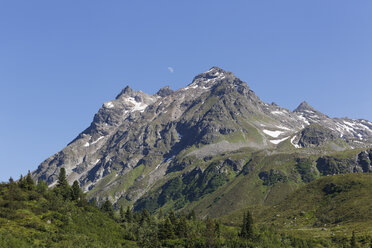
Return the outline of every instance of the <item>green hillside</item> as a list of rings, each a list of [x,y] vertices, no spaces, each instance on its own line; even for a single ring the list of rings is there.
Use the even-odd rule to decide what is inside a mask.
[[[45,183],[34,184],[31,178],[27,177],[20,180],[18,183],[14,182],[0,184],[0,247],[88,247],[133,247],[130,241],[127,241],[122,238],[124,230],[113,219],[93,205],[89,204],[79,190],[75,190],[75,197],[72,188],[68,187],[57,187],[50,191]]]
[[[253,205],[247,208],[241,209],[221,218],[222,223],[233,225],[238,225],[240,222],[240,217],[246,209],[250,209],[253,213],[258,226],[270,225],[276,228],[282,232],[295,237],[307,240],[331,240],[334,242],[347,245],[339,247],[348,247],[348,241],[351,237],[353,230],[360,247],[370,247],[372,240],[372,174],[360,173],[353,173],[322,177],[302,187],[298,190],[291,194],[279,203],[269,207]]]
[[[316,230],[320,228],[324,231],[324,227],[331,232],[344,231],[348,229],[357,231],[359,233],[372,234],[372,174],[354,173],[356,174],[345,174],[323,177],[309,184],[292,194],[277,205],[262,213],[263,222],[271,222],[280,225],[284,228],[291,229],[300,229],[307,228]]]
[[[110,202],[106,201],[98,209],[95,204],[87,202],[77,183],[69,187],[62,169],[57,185],[50,190],[42,181],[35,186],[30,174],[16,182],[12,181],[0,184],[0,247],[146,247],[287,247],[369,247],[372,243],[372,220],[371,216],[372,204],[370,200],[372,185],[372,174],[351,174],[323,177],[312,182],[301,188],[281,202],[270,207],[262,205],[254,208],[250,205],[251,212],[243,208],[219,220],[210,218],[198,219],[194,211],[182,214],[170,210],[168,214],[163,214],[162,209],[152,216],[145,208],[140,212],[134,212],[129,208],[115,213]]]

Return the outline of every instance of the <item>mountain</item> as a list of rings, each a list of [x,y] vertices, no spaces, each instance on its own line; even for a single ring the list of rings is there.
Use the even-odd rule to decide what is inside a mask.
[[[33,173],[34,179],[44,180],[51,186],[55,185],[60,168],[65,167],[70,184],[76,180],[91,199],[102,201],[108,199],[114,203],[116,207],[133,205],[135,210],[146,208],[152,213],[161,208],[168,210],[173,208],[185,211],[195,209],[200,216],[225,214],[250,204],[272,205],[277,203],[303,185],[321,176],[342,173],[372,171],[372,155],[368,148],[372,146],[372,123],[366,120],[343,118],[331,118],[303,102],[293,112],[274,104],[265,103],[242,81],[233,74],[215,66],[206,72],[197,75],[187,87],[174,91],[166,86],[153,95],[133,90],[127,85],[115,99],[104,103],[95,116],[90,126],[80,134],[61,151],[42,162]]]

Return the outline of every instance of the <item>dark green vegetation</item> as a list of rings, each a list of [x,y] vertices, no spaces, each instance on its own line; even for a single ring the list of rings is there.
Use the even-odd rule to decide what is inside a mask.
[[[41,181],[36,185],[29,174],[17,182],[4,183],[0,185],[0,247],[370,247],[372,243],[372,202],[370,198],[372,191],[372,174],[351,174],[323,177],[312,182],[301,188],[273,207],[257,209],[250,207],[253,211],[238,211],[226,217],[219,219],[204,218],[204,220],[199,219],[194,211],[176,214],[172,209],[165,215],[161,209],[153,216],[145,209],[133,213],[129,207],[115,212],[111,203],[107,200],[98,208],[95,204],[87,202],[77,183],[70,186],[67,183],[64,170],[61,170],[57,184],[53,189],[48,189],[45,183]],[[301,170],[308,171],[308,161],[300,161],[298,166]],[[175,182],[168,188],[176,191],[182,182]],[[277,176],[269,176],[271,182],[280,181]],[[167,194],[173,198],[175,194]],[[276,175],[272,170],[269,174]]]
[[[26,178],[21,178],[17,183],[12,180],[8,183],[4,183],[0,185],[0,247],[13,247],[17,248],[24,247],[132,247],[131,242],[123,239],[123,229],[111,218],[97,208],[86,201],[84,196],[75,182],[71,188],[68,184],[62,172],[56,187],[52,189],[48,189],[47,185],[42,181],[35,185],[29,173]]]
[[[145,208],[152,214],[157,212],[161,208],[166,211],[172,209],[179,210],[184,213],[194,210],[198,216],[209,216],[213,218],[225,215],[250,205],[257,205],[266,207],[276,205],[289,195],[305,185],[323,176],[350,173],[367,172],[371,171],[372,165],[369,158],[372,154],[371,150],[361,150],[357,149],[338,152],[328,152],[324,155],[317,153],[313,154],[312,148],[305,148],[292,151],[283,147],[276,151],[255,151],[245,148],[232,152],[227,152],[222,154],[201,159],[190,156],[183,158],[174,157],[174,163],[186,166],[167,174],[167,179],[158,181],[160,182],[153,186],[154,189],[145,194],[134,203],[134,211],[140,211]]]

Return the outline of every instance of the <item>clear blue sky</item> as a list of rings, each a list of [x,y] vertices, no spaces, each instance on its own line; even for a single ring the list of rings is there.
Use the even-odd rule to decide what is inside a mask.
[[[62,148],[88,126],[102,103],[114,98],[125,85],[149,93],[155,93],[161,86],[170,85],[174,90],[186,86],[196,74],[207,70],[214,65],[233,72],[250,86],[263,101],[274,102],[292,110],[304,99],[319,110],[333,117],[348,117],[372,120],[372,1],[315,0],[309,1],[260,1],[256,0],[228,1],[123,1],[95,1],[5,0],[0,2],[0,98],[1,110],[0,133],[0,181],[6,181],[11,176],[15,178],[37,168],[39,163]],[[168,67],[172,67],[174,72],[169,72]]]

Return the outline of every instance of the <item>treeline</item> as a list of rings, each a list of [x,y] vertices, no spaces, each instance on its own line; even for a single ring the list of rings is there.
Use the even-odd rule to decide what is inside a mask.
[[[244,247],[357,247],[361,245],[355,236],[338,240],[325,239],[303,239],[281,233],[273,226],[264,226],[259,228],[254,225],[254,218],[248,210],[243,214],[240,226],[228,226],[207,217],[203,219],[198,218],[194,211],[187,214],[182,214],[171,211],[165,214],[161,210],[152,216],[145,208],[140,212],[133,212],[130,207],[120,209],[115,211],[110,201],[106,201],[100,204],[94,202],[88,202],[77,181],[70,186],[67,181],[65,171],[62,167],[55,187],[49,189],[45,182],[39,181],[36,185],[29,172],[26,177],[21,177],[17,182],[12,179],[0,185],[0,247],[155,247]]]
[[[67,182],[65,170],[62,168],[60,172],[56,186],[48,189],[48,185],[44,181],[34,182],[30,173],[16,181],[10,178],[8,183],[0,183],[0,247],[14,248],[31,247],[135,247],[137,243],[124,239],[124,229],[104,212],[93,204],[88,202],[77,181],[70,185]]]

